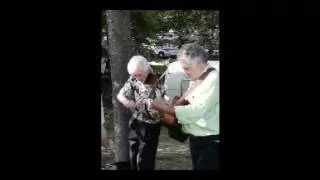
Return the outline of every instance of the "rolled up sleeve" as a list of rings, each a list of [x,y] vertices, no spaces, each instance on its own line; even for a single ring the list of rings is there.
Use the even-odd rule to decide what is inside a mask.
[[[184,106],[175,106],[175,113],[179,123],[182,124],[186,124],[193,123],[200,119],[204,114],[205,113],[207,108],[205,104],[203,103],[198,103],[196,104],[192,104]]]
[[[120,93],[124,95],[127,99],[129,99],[133,100],[134,98],[134,92],[132,87],[133,85],[132,80],[131,82],[130,77],[125,83],[121,89],[120,88]]]

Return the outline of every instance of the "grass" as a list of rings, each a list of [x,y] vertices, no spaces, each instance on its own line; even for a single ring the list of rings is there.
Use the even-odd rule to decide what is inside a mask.
[[[156,170],[190,170],[192,169],[192,165],[189,148],[188,141],[187,141],[183,143],[177,141],[173,139],[168,136],[168,132],[166,127],[162,127],[159,139],[159,143],[157,152],[156,163]]]

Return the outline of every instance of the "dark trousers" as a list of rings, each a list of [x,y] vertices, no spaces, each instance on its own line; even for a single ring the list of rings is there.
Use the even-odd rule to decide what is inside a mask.
[[[157,150],[160,131],[161,127],[161,123],[155,124],[150,124],[138,121],[139,120],[132,120],[132,122],[130,122],[129,131],[129,148],[130,158],[131,170],[154,170],[155,166],[155,159]]]
[[[218,135],[213,135],[211,136],[206,136],[202,137],[198,136],[190,136],[190,148],[192,160],[193,168],[195,170],[214,170],[218,171],[219,169],[219,151],[220,153],[219,146],[219,139]]]

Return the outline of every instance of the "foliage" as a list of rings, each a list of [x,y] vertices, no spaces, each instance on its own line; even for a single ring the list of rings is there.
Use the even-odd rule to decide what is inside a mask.
[[[136,43],[136,53],[141,53],[146,49],[140,44],[154,45],[161,46],[165,44],[172,44],[178,46],[190,41],[185,37],[193,33],[200,37],[198,42],[206,48],[209,49],[219,49],[214,47],[214,46],[218,45],[218,41],[213,37],[213,33],[215,29],[219,23],[219,12],[211,10],[168,10],[164,11],[154,10],[136,10],[131,12],[132,16],[133,28],[133,33],[132,37]],[[172,30],[181,37],[175,41],[161,40],[157,39],[157,34],[167,32],[170,30]],[[102,20],[102,28],[107,30],[106,23],[106,16],[105,11],[103,11]],[[154,42],[150,42],[149,39],[155,40]]]
[[[101,37],[107,36],[108,29],[107,22],[107,14],[105,10],[103,12],[102,10],[101,17]]]

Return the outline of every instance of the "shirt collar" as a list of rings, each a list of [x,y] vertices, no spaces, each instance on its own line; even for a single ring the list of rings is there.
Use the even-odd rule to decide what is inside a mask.
[[[200,74],[198,78],[196,80],[200,78],[206,71],[207,73],[207,70],[211,67],[207,62],[207,65],[204,69]]]

